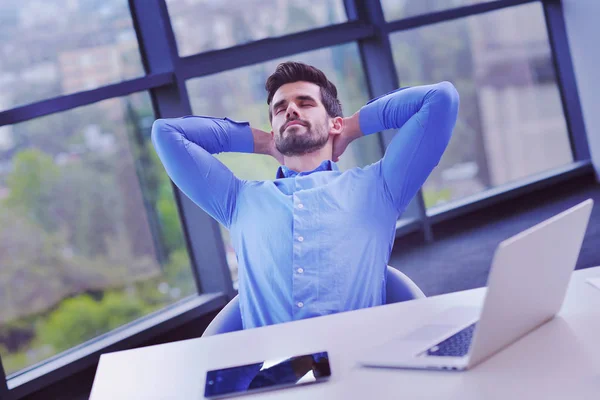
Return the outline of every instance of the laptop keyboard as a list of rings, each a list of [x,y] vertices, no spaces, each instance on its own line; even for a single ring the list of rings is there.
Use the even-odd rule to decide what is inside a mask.
[[[465,356],[468,352],[472,339],[476,324],[474,323],[427,350],[426,353],[429,356],[445,356],[460,357]]]

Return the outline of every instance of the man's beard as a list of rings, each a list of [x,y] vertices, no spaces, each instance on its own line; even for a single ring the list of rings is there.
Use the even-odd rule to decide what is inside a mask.
[[[287,135],[283,136],[285,124],[280,130],[280,134],[276,136],[275,143],[277,149],[283,156],[301,156],[321,149],[327,144],[329,136],[327,133],[324,125],[317,127],[313,127],[308,121],[302,120],[297,120],[303,124],[306,131],[304,134],[297,134],[297,131],[304,128],[299,125],[293,125],[287,129]]]

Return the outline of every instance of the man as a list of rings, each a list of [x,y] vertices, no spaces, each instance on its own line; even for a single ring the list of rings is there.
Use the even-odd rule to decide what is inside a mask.
[[[459,97],[453,85],[447,82],[431,85],[400,89],[370,101],[351,117],[343,118],[336,88],[319,69],[300,63],[288,62],[279,65],[266,82],[272,131],[268,133],[229,119],[193,116],[158,120],[153,125],[152,140],[169,176],[186,195],[229,230],[238,261],[240,308],[244,329],[385,304],[386,269],[395,236],[396,221],[440,159],[450,139],[458,115]],[[364,167],[340,172],[335,163],[351,142],[365,135],[400,128],[380,161]],[[239,179],[212,155],[224,151],[269,154],[281,163],[274,180],[248,181]]]

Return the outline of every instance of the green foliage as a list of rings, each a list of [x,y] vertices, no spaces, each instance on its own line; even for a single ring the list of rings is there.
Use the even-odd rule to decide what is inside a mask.
[[[8,337],[18,331],[32,340],[21,340],[21,347],[10,351],[4,346],[0,344],[0,355],[7,373],[12,373],[93,338],[117,328],[164,307],[176,300],[192,293],[196,290],[187,255],[184,249],[178,249],[165,269],[165,277],[168,282],[168,288],[179,288],[177,297],[168,292],[163,294],[157,289],[158,285],[166,283],[162,276],[140,281],[116,290],[109,290],[99,295],[82,294],[63,300],[55,309],[4,323],[0,331],[0,343]]]
[[[445,188],[438,190],[427,189],[423,188],[423,196],[426,209],[439,204],[444,203],[452,199],[452,192],[449,188]]]
[[[24,214],[20,209],[15,210],[0,206],[0,303],[2,307],[0,311],[0,325],[18,316],[23,315],[59,300],[62,294],[61,274],[58,250],[64,243],[64,238],[58,233],[48,233]]]
[[[185,243],[178,211],[173,192],[173,187],[170,180],[155,151],[151,151],[150,155],[158,180],[156,207],[160,225],[161,242],[168,257],[176,249],[185,247]]]
[[[110,292],[104,295],[101,301],[97,301],[88,295],[83,295],[64,300],[58,308],[50,314],[48,318],[38,326],[36,341],[40,344],[52,346],[55,351],[59,352],[109,331],[147,314],[148,308],[139,298],[124,293]]]
[[[115,179],[115,172],[106,169],[93,155],[85,162],[75,162],[65,167],[61,167],[55,164],[51,156],[37,149],[27,149],[17,153],[14,158],[14,168],[7,178],[9,194],[4,203],[5,206],[27,217],[47,233],[52,233],[59,229],[67,229],[69,241],[77,253],[92,257],[106,252],[105,237],[114,235],[118,229],[123,228],[123,216],[122,203]]]
[[[180,247],[184,246],[184,240],[180,223],[178,210],[174,201],[172,192],[170,192],[166,195],[161,195],[157,203],[157,209],[160,217],[161,225],[161,231],[163,240],[162,242],[167,252],[170,253]]]
[[[234,153],[222,153],[216,156],[223,163],[240,179],[253,180],[267,180],[274,179],[279,163],[272,157],[265,155]]]
[[[6,347],[0,344],[0,356],[2,360],[3,365],[6,374],[11,374],[9,373],[15,372],[29,365],[28,359],[25,351],[13,352],[9,352]]]
[[[145,282],[141,285],[121,291],[107,291],[100,300],[95,300],[91,295],[81,295],[64,300],[51,312],[12,321],[4,325],[0,334],[8,334],[16,329],[29,330],[29,335],[34,336],[34,340],[23,343],[20,349],[10,351],[4,346],[0,344],[0,355],[7,373],[12,373],[62,351],[73,347],[97,336],[103,334],[132,321],[168,304],[171,300],[160,294],[156,291],[156,280]]]
[[[9,190],[9,194],[5,201],[7,206],[24,211],[29,214],[32,219],[43,226],[50,228],[54,228],[54,222],[45,211],[47,204],[51,199],[52,189],[58,180],[60,172],[58,167],[54,163],[52,157],[45,153],[37,149],[30,149],[18,152],[14,159],[14,168],[11,174],[7,178],[7,186]]]
[[[106,291],[100,300],[96,300],[89,295],[81,295],[62,301],[57,308],[39,322],[36,331],[36,346],[49,345],[57,352],[62,351],[126,324],[174,301],[168,294],[159,293],[156,286],[163,280],[159,277],[139,282],[133,286],[129,286],[121,290]],[[165,277],[171,287],[178,287],[181,297],[191,294],[196,290],[190,267],[189,258],[185,249],[178,249],[172,253],[171,259],[165,268]]]
[[[63,216],[63,224],[69,228],[69,239],[77,253],[88,257],[92,257],[107,253],[106,238],[113,236],[120,230],[124,230],[124,213],[121,195],[118,190],[114,174],[96,169],[85,163],[81,163],[71,168],[65,168],[60,182],[57,186],[55,195],[50,203],[53,209],[62,211],[58,214]]]
[[[179,288],[183,296],[194,293],[197,289],[192,273],[189,256],[185,248],[179,248],[172,252],[169,262],[165,267],[164,274],[170,286]]]
[[[139,121],[152,113],[151,108],[139,107],[136,115],[130,106],[126,110],[127,128],[135,131],[129,144],[123,137],[123,133],[86,107],[69,112],[69,118],[54,116],[35,120],[15,127],[21,150],[13,156],[13,169],[5,178],[8,196],[0,202],[0,326],[0,350],[7,373],[14,372],[165,306],[196,290],[187,255],[170,182]],[[164,276],[149,245],[136,249],[135,242],[146,229],[138,226],[147,218],[151,225],[157,218],[144,213],[143,205],[160,215],[155,245],[167,247]],[[88,129],[90,121],[99,121],[101,135],[115,135],[115,148],[90,151],[83,132]],[[144,196],[136,198],[135,173],[131,163],[130,152],[141,162],[134,165]],[[48,153],[34,148],[26,148],[27,143],[43,144]],[[145,236],[141,236],[142,244],[149,243]],[[54,155],[61,157],[61,163],[55,162]],[[41,121],[46,121],[49,129],[44,129]]]

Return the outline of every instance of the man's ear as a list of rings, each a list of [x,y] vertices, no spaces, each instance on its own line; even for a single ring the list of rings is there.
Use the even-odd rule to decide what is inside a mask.
[[[338,135],[342,133],[344,126],[344,119],[341,117],[335,117],[331,119],[329,134],[334,135]]]

